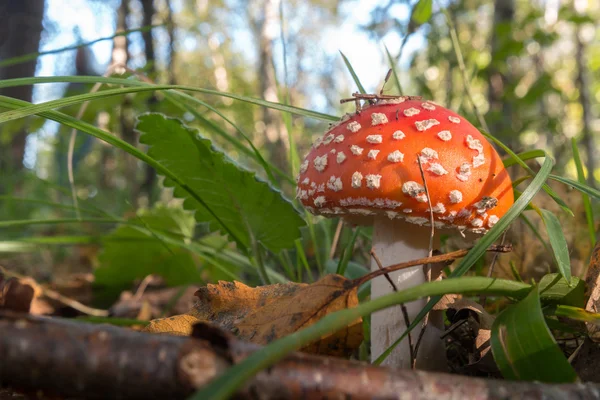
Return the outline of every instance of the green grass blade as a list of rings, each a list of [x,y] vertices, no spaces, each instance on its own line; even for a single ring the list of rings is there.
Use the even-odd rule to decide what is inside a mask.
[[[541,209],[541,216],[546,228],[548,234],[549,240],[558,269],[562,276],[570,283],[571,278],[571,269],[568,245],[563,233],[560,222],[554,214],[547,210]]]
[[[533,233],[536,237],[543,245],[545,249],[548,253],[551,253],[552,251],[546,240],[544,240],[539,231],[533,224],[529,218],[523,213],[518,217],[525,223],[525,224]]]
[[[190,399],[207,399],[216,400],[227,399],[236,392],[239,387],[261,370],[272,365],[294,351],[329,333],[334,332],[345,327],[358,318],[367,316],[376,311],[396,305],[409,302],[423,297],[443,295],[448,293],[502,295],[518,297],[525,297],[530,290],[531,286],[517,282],[498,279],[479,277],[468,277],[459,279],[450,279],[427,283],[399,292],[391,294],[363,303],[357,307],[336,312],[325,317],[313,325],[278,340],[254,353],[213,380],[193,395]]]
[[[450,275],[450,277],[459,277],[465,274],[485,252],[489,246],[493,244],[509,226],[525,209],[529,203],[542,187],[549,176],[553,166],[553,161],[550,157],[546,157],[542,166],[537,174],[530,184],[503,217],[499,220],[497,224],[486,233],[460,262],[453,272]],[[409,332],[413,330],[434,306],[439,301],[439,297],[433,297],[426,305],[407,328],[406,332],[373,362],[379,365],[406,336]]]
[[[514,155],[516,156],[510,156],[504,160],[503,159],[503,164],[505,168],[512,166],[518,163],[518,159],[524,161],[536,158],[540,158],[545,157],[546,153],[542,150],[538,149],[527,151],[520,153]]]
[[[576,373],[556,343],[546,324],[542,311],[538,289],[536,286],[526,298],[504,310],[496,319],[492,327],[491,342],[491,348],[497,365],[506,379],[558,383],[576,382],[577,378]]]
[[[588,195],[584,194],[583,193],[582,197],[586,218],[590,240],[592,247],[596,242],[596,235],[595,231],[593,211],[590,200]],[[583,166],[580,155],[575,138],[572,138],[571,142],[574,161],[577,171],[577,178],[580,183],[585,185],[586,181]],[[589,173],[593,173],[591,170]]]
[[[360,227],[357,226],[354,230],[353,234],[350,241],[344,250],[343,255],[340,260],[338,264],[336,273],[340,275],[345,276],[346,269],[350,260],[352,256],[355,243],[358,236],[360,232]]]
[[[384,46],[388,60],[389,65],[391,69],[398,92],[399,95],[402,95],[403,91],[402,89],[400,80],[397,74],[396,68],[396,64],[388,48],[384,44]]]
[[[493,142],[500,147],[510,156],[522,167],[533,176],[536,173],[515,153],[503,143],[499,140],[493,136],[486,132],[481,132],[487,139]],[[562,199],[546,184],[544,184],[543,189],[562,209],[570,215],[574,216],[573,212],[570,209]],[[545,153],[544,151],[545,157],[550,157]]]
[[[366,91],[360,81],[351,64],[347,57],[345,56],[343,52],[340,51],[340,53],[346,66],[352,77],[358,89],[361,94],[366,94]]]
[[[600,326],[600,313],[595,313],[587,311],[583,308],[564,305],[558,305],[554,311],[554,315],[562,317],[566,317],[573,320],[591,323],[595,325]]]
[[[295,245],[298,256],[302,265],[305,269],[310,282],[314,282],[314,277],[310,268],[310,266],[307,259],[306,254],[302,245],[301,239],[298,239],[295,241]],[[300,272],[299,272],[298,276],[301,276]]]
[[[577,181],[564,177],[552,174],[548,177],[551,179],[565,184],[572,187],[577,190],[594,198],[600,201],[600,191],[587,185],[588,184],[583,184]]]
[[[226,97],[252,104],[307,117],[332,122],[340,121],[338,117],[314,111],[255,98],[231,93],[208,89],[182,85],[154,85],[130,79],[99,77],[79,76],[61,76],[57,77],[42,77],[9,79],[0,81],[0,88],[45,83],[63,82],[74,83],[99,83],[130,86],[129,88],[113,89],[73,96],[31,106],[41,108],[46,112],[48,104],[55,108],[84,102],[116,95],[157,90],[177,90],[195,92],[210,95]],[[20,111],[21,117],[39,112]],[[5,121],[0,117],[0,122]]]
[[[238,237],[218,215],[206,204],[202,198],[177,176],[159,162],[128,143],[94,126],[61,113],[54,111],[49,111],[45,112],[41,112],[40,116],[50,119],[89,134],[114,146],[130,154],[153,167],[156,171],[171,179],[185,191],[191,195],[196,201],[202,205],[235,241],[241,243]],[[13,109],[17,109],[30,104],[30,103],[0,95],[0,106]]]
[[[37,250],[37,248],[34,244],[17,241],[8,240],[6,241],[0,241],[0,254],[5,253],[26,253],[33,252]]]
[[[0,195],[0,200],[10,201],[20,203],[29,203],[33,204],[44,205],[55,208],[67,210],[75,212],[76,208],[72,206],[66,204],[53,202],[46,200],[36,199],[17,197],[6,195]],[[107,215],[103,212],[98,210],[89,209],[80,207],[79,209],[80,211],[98,215]]]

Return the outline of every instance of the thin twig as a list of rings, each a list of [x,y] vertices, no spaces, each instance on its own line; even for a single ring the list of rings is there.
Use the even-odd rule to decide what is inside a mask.
[[[133,300],[135,301],[139,301],[143,295],[147,288],[154,278],[154,275],[150,274],[145,277],[140,284],[137,289],[135,295],[134,293]]]
[[[341,233],[343,225],[343,220],[344,219],[340,218],[337,225],[335,233],[333,239],[329,255],[330,260],[331,258],[332,260],[335,254]]]
[[[106,317],[110,314],[107,310],[97,309],[87,306],[73,299],[67,297],[51,289],[45,288],[30,278],[20,274],[11,271],[1,266],[0,267],[0,272],[5,275],[19,279],[29,278],[30,279],[29,283],[34,284],[44,296],[68,306],[84,314],[101,317]]]
[[[446,330],[440,337],[440,339],[443,339],[452,333],[459,327],[468,321],[468,319],[461,319],[453,324],[449,327]]]
[[[415,353],[412,341],[412,336],[410,330],[407,336],[409,348],[409,352],[411,361],[411,366],[415,357]],[[404,303],[400,304],[400,305],[406,327],[410,326],[410,321],[406,307]],[[383,271],[383,267],[381,262],[377,255],[372,248],[370,252],[372,258],[374,259],[379,269]],[[387,273],[384,275],[392,287],[394,292],[398,292],[398,288]]]
[[[434,256],[422,258],[396,264],[383,268],[383,270],[373,271],[363,276],[352,281],[354,286],[359,286],[377,277],[391,272],[429,263],[451,262],[466,255],[470,250],[470,248],[468,249],[457,250],[452,252]],[[487,251],[492,252],[499,252],[504,253],[512,251],[512,245],[493,245],[488,248]]]
[[[376,101],[383,100],[403,99],[408,100],[421,100],[423,96],[410,96],[396,95],[374,94],[367,94],[356,92],[352,94],[352,98],[341,99],[340,102],[342,104],[348,102],[354,102],[362,100]]]
[[[435,232],[434,218],[433,214],[433,210],[426,180],[422,166],[421,160],[419,154],[417,154],[417,160],[421,177],[424,187],[426,196],[429,206],[430,220],[431,230],[430,235],[428,256],[432,258],[433,248],[433,244]],[[415,347],[415,357],[412,361],[411,365],[414,370],[416,367],[416,357],[426,329],[428,325],[429,313],[427,313],[423,319],[422,326]],[[431,263],[424,264],[426,277],[427,282],[431,282]],[[429,301],[429,296],[426,300]]]
[[[492,276],[493,272],[493,270],[497,261],[499,254],[495,253],[493,256],[490,266],[488,270],[487,275],[488,278]],[[485,304],[487,297],[485,294],[482,294],[479,299],[479,302],[483,307]],[[500,245],[503,245],[505,241],[507,232],[505,231],[502,236],[501,240]]]

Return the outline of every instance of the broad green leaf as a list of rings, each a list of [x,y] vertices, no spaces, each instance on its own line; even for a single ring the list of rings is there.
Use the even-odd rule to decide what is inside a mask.
[[[526,298],[504,310],[496,319],[492,327],[491,340],[491,346],[495,361],[505,379],[561,383],[573,382],[577,380],[577,375],[556,343],[550,331],[547,326],[542,312],[538,289],[534,287]]]
[[[544,305],[549,304],[560,304],[578,307],[580,307],[584,305],[585,282],[577,277],[572,277],[570,283],[568,282],[559,274],[553,273],[555,274],[548,274],[542,277],[538,285],[541,300]]]
[[[553,161],[550,157],[546,157],[542,166],[530,184],[503,217],[499,220],[497,224],[486,233],[460,262],[449,277],[459,277],[465,274],[500,236],[508,227],[525,209],[533,198],[543,186],[552,169]],[[415,318],[407,328],[404,334],[399,338],[382,354],[373,363],[379,365],[391,352],[420,322],[434,306],[439,301],[440,297],[433,297]]]
[[[141,279],[153,273],[162,276],[168,285],[174,286],[203,281],[190,252],[180,247],[167,243],[159,238],[134,226],[121,226],[106,237],[103,249],[99,257],[100,266],[95,272],[95,282],[100,285],[111,286],[123,286],[129,284],[136,279]],[[166,236],[174,238],[191,238],[193,234],[194,222],[192,215],[180,209],[174,208],[159,207],[150,211],[141,211],[134,219],[151,229],[159,231]]]
[[[365,94],[367,92],[366,91],[360,81],[351,64],[347,57],[340,50],[340,53],[343,59],[345,64],[351,75],[361,94]]]
[[[140,142],[149,145],[148,155],[170,170],[187,187],[197,194],[214,214],[208,213],[204,207],[179,184],[167,177],[164,184],[168,187],[175,187],[174,196],[185,199],[184,207],[195,212],[196,221],[209,223],[211,231],[221,229],[221,225],[215,220],[214,215],[227,226],[228,230],[222,232],[228,234],[244,248],[251,248],[256,241],[275,253],[286,248],[293,248],[295,239],[300,236],[299,228],[303,226],[304,222],[290,202],[284,199],[281,194],[266,183],[258,180],[253,173],[238,166],[223,154],[212,147],[210,141],[201,137],[197,131],[187,128],[179,120],[167,118],[159,114],[147,114],[140,117],[136,130],[141,132]]]
[[[202,399],[221,400],[228,399],[247,381],[260,371],[272,365],[290,353],[299,349],[323,336],[341,329],[360,317],[365,317],[379,310],[425,297],[454,293],[459,294],[471,294],[503,295],[521,298],[526,297],[532,287],[526,284],[507,280],[481,277],[466,277],[459,279],[449,279],[427,283],[405,290],[387,295],[361,304],[357,307],[336,312],[328,315],[314,324],[278,340],[266,346],[235,365],[200,389],[190,399],[198,400]]]
[[[593,211],[590,200],[588,195],[583,194],[582,198],[584,207],[590,240],[592,247],[596,241],[596,237],[594,220]],[[578,180],[581,184],[585,184],[586,182],[583,166],[577,145],[576,139],[572,138],[571,142],[574,161],[577,171],[577,176]]]
[[[424,24],[424,23],[428,22],[431,17],[432,13],[432,0],[419,0],[415,5],[412,10],[411,16],[411,20],[420,25]]]
[[[571,278],[571,269],[568,245],[564,236],[560,222],[556,216],[551,212],[544,209],[540,209],[542,219],[546,227],[546,230],[548,234],[549,240],[558,269],[562,276],[570,283]]]

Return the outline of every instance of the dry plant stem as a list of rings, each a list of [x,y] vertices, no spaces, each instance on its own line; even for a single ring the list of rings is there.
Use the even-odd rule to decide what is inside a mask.
[[[143,295],[145,291],[149,285],[155,277],[154,275],[150,274],[145,277],[140,284],[137,289],[135,294],[134,295],[133,300],[135,301],[139,301]]]
[[[92,316],[102,317],[106,317],[110,314],[107,310],[97,309],[87,306],[73,299],[67,297],[53,290],[44,287],[36,283],[31,278],[31,280],[37,287],[43,295],[53,300],[57,301],[82,313]],[[7,276],[22,279],[26,278],[25,276],[12,272],[1,266],[0,267],[0,272]]]
[[[496,253],[493,256],[490,266],[488,270],[487,275],[488,278],[492,276],[493,275],[493,271],[499,255],[500,254]],[[479,303],[483,306],[485,306],[486,296],[482,294],[479,299]],[[504,245],[504,244],[506,237],[507,232],[505,231],[502,236],[501,240],[500,245]]]
[[[412,341],[412,335],[409,331],[407,337],[410,353],[411,361],[411,365],[413,365],[415,360],[415,352],[414,347]],[[404,304],[400,304],[400,305],[406,327],[410,325],[410,321],[409,319],[407,310]],[[380,270],[384,270],[382,265],[381,262],[375,252],[375,251],[371,250],[370,254],[377,264]],[[397,286],[395,284],[391,279],[388,274],[384,274],[385,277],[393,288],[394,292],[398,292]]]
[[[343,219],[340,218],[338,222],[332,243],[329,255],[329,258],[332,259],[335,255],[335,254],[343,226]]]
[[[86,324],[58,319],[37,318],[29,316],[11,316],[0,313],[0,380],[3,384],[38,394],[55,394],[55,398],[186,399],[197,389],[214,377],[225,372],[232,362],[238,363],[261,347],[233,339],[221,343],[209,337],[200,340],[179,336],[146,334],[111,326]],[[600,399],[600,385],[589,383],[558,385],[474,378],[455,375],[377,367],[354,361],[293,353],[267,370],[260,372],[235,394],[235,399],[307,399],[320,400],[338,398],[358,400],[376,399],[387,400],[397,399],[416,400],[460,399],[497,400],[510,398],[555,400],[564,399]]]
[[[449,263],[457,259],[464,257],[471,249],[463,249],[430,257],[426,257],[396,264],[389,266],[377,271],[373,271],[368,274],[354,280],[353,281],[353,286],[359,286],[375,278],[390,272],[406,269],[412,267],[429,263],[438,263],[445,262]],[[492,245],[486,250],[489,252],[497,252],[504,253],[512,251],[512,245]]]

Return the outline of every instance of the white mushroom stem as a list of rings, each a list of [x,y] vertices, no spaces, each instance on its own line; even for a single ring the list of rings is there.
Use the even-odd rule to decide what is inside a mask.
[[[392,220],[384,216],[377,216],[374,220],[374,226],[372,242],[373,250],[384,267],[428,256],[431,228]],[[372,360],[376,359],[405,332],[406,326],[401,306],[396,306],[374,313],[371,317],[371,350]],[[440,312],[431,312],[429,319],[429,324],[422,339],[417,356],[417,368],[425,370],[446,370],[445,346],[440,336],[443,331],[443,320]],[[427,281],[422,265],[409,268],[388,274],[399,291],[419,285]],[[405,338],[386,359],[383,364],[403,368],[411,368],[409,341]],[[395,292],[385,276],[381,276],[373,280],[371,284],[371,297],[375,298]],[[405,304],[411,323],[426,304],[426,298]],[[421,329],[421,325],[411,332],[413,346],[415,345]],[[434,237],[434,248],[439,247],[439,237],[436,233]],[[380,269],[373,259],[370,267],[372,271]]]

